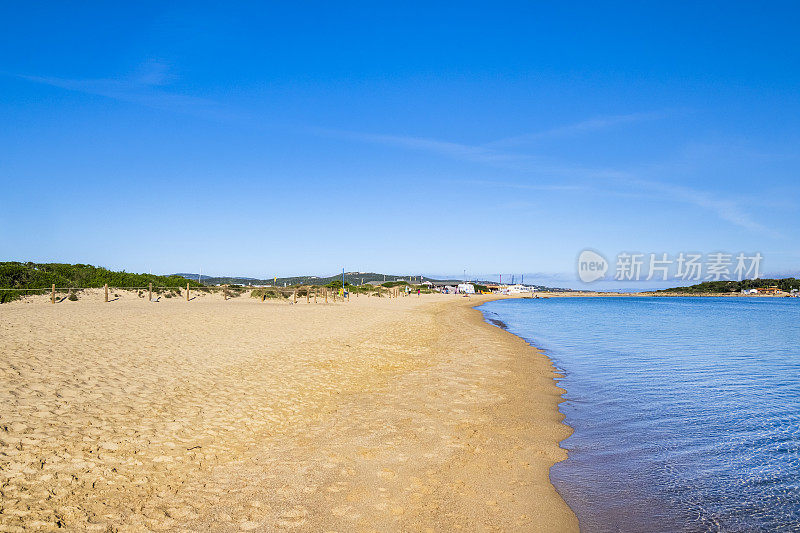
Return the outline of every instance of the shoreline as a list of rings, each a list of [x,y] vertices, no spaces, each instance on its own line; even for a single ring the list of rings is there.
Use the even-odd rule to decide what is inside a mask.
[[[622,293],[624,292],[590,292],[592,291],[553,292],[543,291],[534,293],[534,296],[523,296],[523,298],[558,298],[581,297],[654,297],[661,298],[690,297],[709,298],[713,297],[728,298],[797,298],[786,293],[780,294],[751,294],[729,293],[676,293],[635,292]]]
[[[536,354],[546,359],[552,370],[552,377],[553,385],[558,392],[558,400],[555,404],[555,409],[559,415],[561,424],[568,429],[568,433],[558,443],[559,448],[564,449],[564,457],[552,463],[551,467],[558,463],[568,459],[568,454],[567,450],[561,447],[561,442],[570,436],[574,433],[574,429],[565,422],[566,416],[560,409],[560,405],[566,401],[562,396],[568,391],[560,385],[559,380],[564,377],[553,361],[539,348],[535,346],[522,337],[511,332],[507,324],[502,320],[498,318],[491,318],[478,308],[489,302],[510,299],[516,299],[515,296],[506,296],[488,299],[481,303],[472,307],[472,309],[480,313],[483,322],[499,329],[505,333],[521,341]],[[556,489],[559,495],[570,510],[574,517],[579,531],[580,527],[574,510],[567,504],[563,494]],[[555,489],[555,484],[551,481],[548,467],[548,480]],[[522,297],[526,300],[531,298]]]
[[[485,321],[477,306],[497,297],[412,296],[395,299],[362,297],[334,304],[260,302],[250,298],[146,301],[126,294],[109,304],[93,299],[56,304],[17,301],[0,306],[0,331],[6,341],[0,349],[0,418],[6,428],[0,435],[0,471],[5,483],[0,524],[6,529],[59,527],[103,530],[109,526],[130,531],[184,528],[190,530],[432,530],[475,529],[578,531],[577,519],[549,480],[549,466],[567,457],[559,442],[571,433],[557,407],[562,400],[550,359],[520,338]]]

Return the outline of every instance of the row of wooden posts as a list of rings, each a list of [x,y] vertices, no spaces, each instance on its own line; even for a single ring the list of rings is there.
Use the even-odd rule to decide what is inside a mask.
[[[401,293],[399,288],[390,288],[388,294],[388,298],[398,298]],[[328,303],[328,297],[329,289],[326,287],[322,287],[323,294],[325,303]],[[297,289],[293,289],[292,297],[293,299],[293,303],[297,303]],[[310,303],[310,297],[311,290],[310,288],[306,290],[306,299],[307,303]],[[317,299],[318,293],[317,289],[314,289],[314,303],[317,303]],[[333,302],[336,302],[336,297],[337,291],[331,291]],[[345,301],[349,301],[350,295],[348,291]],[[371,292],[367,292],[367,297],[371,296]],[[262,301],[266,300],[266,296],[262,297]],[[356,297],[358,297],[360,293],[356,292]]]
[[[108,284],[103,285],[104,293],[104,300],[106,303],[109,302],[109,288]],[[55,304],[56,300],[56,286],[54,283],[51,288],[51,303]],[[148,283],[148,301],[152,301],[153,285],[152,283]],[[186,301],[190,301],[190,284],[187,283],[186,288]],[[224,299],[228,300],[227,286],[223,288]],[[176,287],[167,287],[170,288],[178,288]]]
[[[401,293],[398,287],[388,289],[388,298],[398,298]],[[51,290],[51,303],[56,304],[56,287],[53,283]],[[104,290],[104,301],[109,303],[109,287],[106,283],[103,288]],[[152,301],[153,285],[151,282],[148,286],[148,301]],[[190,284],[186,284],[186,293],[185,297],[187,302],[190,301]],[[222,289],[224,299],[228,301],[228,287],[226,284]],[[329,289],[323,286],[324,300],[326,304],[328,301],[328,295]],[[297,289],[293,289],[293,303],[297,303]],[[306,291],[306,297],[307,303],[310,303],[310,296],[311,288]],[[317,303],[318,290],[314,288],[314,303]],[[333,301],[336,302],[336,291],[332,291]],[[372,296],[368,291],[367,296]],[[356,291],[356,297],[360,294]],[[349,294],[345,301],[349,300]],[[378,289],[379,293],[380,296],[380,289]],[[262,301],[266,298],[264,297]]]

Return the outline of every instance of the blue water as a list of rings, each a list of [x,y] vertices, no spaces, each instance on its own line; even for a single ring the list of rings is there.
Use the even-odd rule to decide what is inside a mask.
[[[577,515],[583,531],[800,531],[800,299],[728,298],[613,298],[502,299],[480,307],[487,318],[501,319],[511,331],[543,349],[565,376],[559,383],[567,391],[561,409],[575,433],[561,444],[569,451],[569,458],[550,469],[553,483]]]

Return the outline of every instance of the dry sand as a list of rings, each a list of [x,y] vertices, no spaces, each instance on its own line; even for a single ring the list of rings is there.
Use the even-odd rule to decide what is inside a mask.
[[[264,303],[245,296],[225,302],[219,295],[192,300],[165,299],[153,304],[128,293],[107,305],[96,291],[77,301],[50,305],[45,296],[0,306],[0,531],[66,528],[70,530],[297,531],[489,531],[577,531],[576,518],[549,482],[549,466],[567,456],[557,443],[570,433],[557,409],[561,391],[555,385],[550,360],[518,338],[486,323],[472,307],[482,299],[437,295],[394,299],[355,297],[348,304]]]

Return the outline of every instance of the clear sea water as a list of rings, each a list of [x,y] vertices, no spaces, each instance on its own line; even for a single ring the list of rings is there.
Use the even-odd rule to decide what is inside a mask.
[[[553,483],[577,515],[583,531],[669,532],[674,531],[800,531],[800,299],[732,298],[611,298],[502,299],[480,307],[488,319],[502,320],[511,331],[543,350],[566,376],[559,383],[567,391],[561,409],[575,433],[561,444],[569,451],[569,458],[550,469]]]

